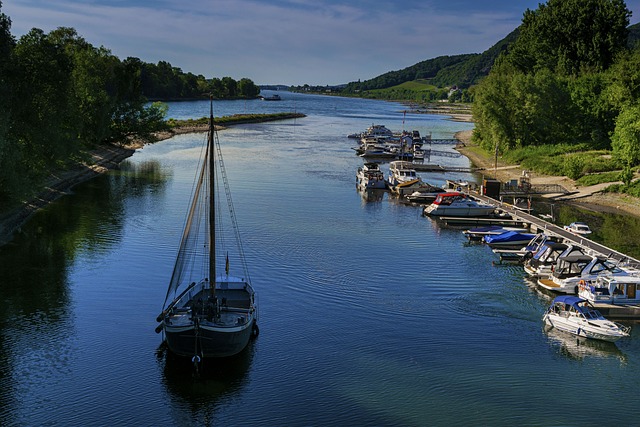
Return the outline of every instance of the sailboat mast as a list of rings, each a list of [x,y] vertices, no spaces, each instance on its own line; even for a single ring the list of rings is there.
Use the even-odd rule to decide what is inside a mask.
[[[209,121],[208,144],[207,150],[209,151],[209,188],[210,196],[209,219],[209,237],[210,241],[209,262],[209,270],[210,292],[211,296],[213,297],[215,293],[216,273],[215,230],[215,184],[214,180],[215,172],[214,145],[214,129],[213,104],[212,95],[210,95],[210,116]]]

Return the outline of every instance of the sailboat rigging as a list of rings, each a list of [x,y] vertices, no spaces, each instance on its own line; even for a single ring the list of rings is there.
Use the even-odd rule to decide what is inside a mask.
[[[157,318],[159,324],[155,331],[163,333],[168,349],[176,355],[190,357],[194,360],[212,357],[228,357],[241,352],[247,345],[250,338],[258,335],[256,296],[249,277],[219,141],[214,123],[212,99],[210,102],[210,115],[206,146],[188,212],[178,254],[161,313]],[[224,236],[223,216],[219,206],[223,203],[217,195],[219,180],[223,183],[228,210],[228,220],[231,224],[236,241],[239,259],[243,267],[244,277],[229,276],[229,255],[227,251],[224,257],[216,249]],[[224,273],[218,274],[216,267],[218,262],[224,262]]]

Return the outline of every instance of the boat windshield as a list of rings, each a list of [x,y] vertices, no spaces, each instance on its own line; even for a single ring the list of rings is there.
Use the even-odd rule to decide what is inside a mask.
[[[579,309],[586,319],[597,319],[601,317],[599,312],[596,310],[590,307],[585,305],[586,306],[580,306]]]

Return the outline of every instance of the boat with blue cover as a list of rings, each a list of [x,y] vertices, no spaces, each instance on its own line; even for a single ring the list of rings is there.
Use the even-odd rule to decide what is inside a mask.
[[[493,248],[498,247],[515,247],[519,248],[524,246],[528,244],[536,235],[531,233],[524,233],[517,231],[507,231],[501,234],[493,235],[490,234],[483,237],[484,242]]]

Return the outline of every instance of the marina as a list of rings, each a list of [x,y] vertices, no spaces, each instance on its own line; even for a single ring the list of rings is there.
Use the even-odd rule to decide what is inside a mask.
[[[204,363],[196,376],[190,360],[183,364],[166,349],[155,330],[176,256],[204,134],[181,135],[143,148],[113,171],[79,186],[34,216],[11,243],[0,248],[0,334],[1,418],[8,425],[325,425],[329,423],[348,425],[423,426],[427,420],[435,425],[547,425],[570,418],[574,424],[593,424],[593,411],[607,414],[607,423],[632,426],[637,420],[633,412],[613,411],[622,395],[635,394],[640,363],[640,330],[633,319],[620,321],[632,331],[614,343],[594,340],[546,327],[542,319],[554,296],[536,286],[518,264],[493,265],[497,257],[487,245],[470,243],[461,230],[472,227],[423,216],[424,205],[410,203],[388,190],[357,190],[355,175],[365,161],[354,153],[345,135],[379,122],[399,129],[406,107],[397,103],[281,92],[282,101],[213,101],[216,117],[241,112],[302,111],[306,118],[230,127],[220,134],[238,224],[260,309],[260,333],[242,352],[225,362]],[[557,204],[553,211],[558,225],[584,220],[594,232],[588,238],[623,244],[627,235],[637,236],[635,219],[616,215],[596,216],[573,207],[568,214]],[[426,114],[406,115],[406,127],[437,139],[453,139],[454,133],[474,126]],[[444,174],[419,173],[424,181],[438,188],[453,182],[482,183],[481,175],[453,170]],[[584,381],[601,391],[589,410],[558,404],[557,396],[580,394]],[[207,117],[208,102],[169,103],[169,115],[178,119]],[[438,163],[449,168],[471,168],[468,158],[443,156]],[[549,395],[549,378],[581,378],[554,384],[554,396]],[[386,176],[388,162],[379,163]],[[439,145],[443,152],[454,146]]]

